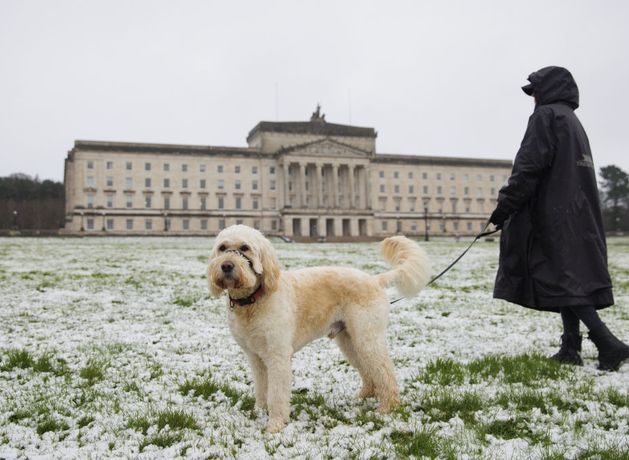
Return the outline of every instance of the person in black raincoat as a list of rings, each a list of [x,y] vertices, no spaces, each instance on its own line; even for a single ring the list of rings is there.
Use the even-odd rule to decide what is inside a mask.
[[[599,369],[616,370],[629,356],[629,347],[612,334],[598,316],[597,310],[611,306],[614,302],[611,281],[607,267],[607,253],[594,165],[587,136],[574,111],[579,105],[579,92],[575,81],[568,70],[555,66],[542,68],[528,77],[529,84],[522,88],[525,93],[535,98],[536,105],[514,163],[512,174],[499,194],[496,208],[489,221],[501,229],[499,266],[495,282],[494,297],[537,310],[560,312],[564,329],[560,351],[552,357],[560,362],[582,365],[579,325],[581,319],[589,330],[589,337],[599,350]]]

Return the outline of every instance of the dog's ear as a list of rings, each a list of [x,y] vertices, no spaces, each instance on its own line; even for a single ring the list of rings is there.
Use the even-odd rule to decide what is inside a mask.
[[[263,238],[260,244],[259,262],[261,266],[261,270],[263,277],[265,290],[269,292],[274,292],[278,287],[281,268],[275,250],[270,242],[265,238]],[[253,268],[258,271],[255,267],[255,263]]]
[[[212,297],[217,297],[221,295],[225,290],[213,283],[212,278],[212,270],[216,270],[216,266],[211,262],[217,257],[218,247],[218,239],[217,239],[212,249],[208,260],[207,273],[207,278],[209,290]]]

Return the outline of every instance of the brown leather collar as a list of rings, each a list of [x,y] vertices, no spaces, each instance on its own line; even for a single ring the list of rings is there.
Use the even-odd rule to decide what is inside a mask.
[[[248,306],[256,302],[256,301],[262,294],[264,290],[261,283],[258,288],[251,295],[247,297],[237,299],[229,297],[230,304],[230,308],[233,310],[236,305],[244,307]]]

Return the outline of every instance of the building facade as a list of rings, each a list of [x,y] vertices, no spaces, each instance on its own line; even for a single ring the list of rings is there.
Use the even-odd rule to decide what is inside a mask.
[[[473,235],[480,231],[494,207],[498,191],[510,173],[511,161],[424,156],[376,154],[375,129],[329,123],[316,111],[308,122],[260,122],[249,133],[246,148],[88,141],[77,141],[65,160],[66,233],[131,234],[215,234],[227,226],[240,223],[252,226],[270,235],[282,235],[293,238],[337,240],[376,237],[399,233],[410,235]]]

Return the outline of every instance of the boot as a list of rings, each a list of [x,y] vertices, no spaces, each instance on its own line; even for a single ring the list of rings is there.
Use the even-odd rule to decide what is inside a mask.
[[[550,358],[564,364],[570,364],[579,366],[583,366],[583,362],[579,353],[581,349],[582,338],[580,334],[572,334],[564,333],[561,337],[561,346],[559,351]]]
[[[616,371],[629,357],[629,346],[621,341],[610,332],[606,325],[603,324],[599,327],[589,331],[589,338],[596,346],[599,352],[599,363],[598,370]]]

